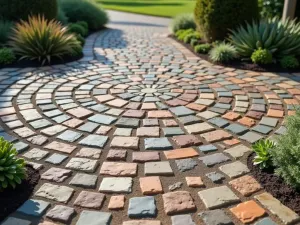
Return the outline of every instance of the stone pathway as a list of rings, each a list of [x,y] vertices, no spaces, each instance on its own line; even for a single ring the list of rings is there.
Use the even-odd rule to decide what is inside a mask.
[[[200,59],[177,43],[166,37],[168,20],[130,14],[111,12],[112,22],[107,30],[90,36],[85,47],[86,56],[81,61],[50,67],[0,70],[0,130],[0,135],[13,142],[23,158],[40,170],[41,179],[31,198],[2,224],[7,225],[23,225],[34,224],[47,225],[60,224],[93,225],[190,225],[201,224],[214,225],[254,223],[258,225],[291,224],[299,220],[299,216],[261,189],[260,185],[250,176],[245,162],[252,143],[262,138],[284,133],[283,118],[293,112],[294,104],[300,104],[300,74],[275,74],[236,70],[213,65]]]

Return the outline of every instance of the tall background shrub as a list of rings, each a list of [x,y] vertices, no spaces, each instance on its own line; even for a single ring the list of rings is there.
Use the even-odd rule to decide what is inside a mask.
[[[59,0],[59,4],[61,8],[65,13],[66,17],[68,18],[69,22],[75,23],[79,21],[84,21],[88,23],[88,25],[89,29],[94,30],[98,30],[104,27],[105,25],[108,21],[108,16],[106,12],[93,1],[91,0]]]
[[[57,0],[1,0],[0,3],[0,19],[5,20],[10,20],[17,21],[21,19],[25,20],[28,19],[29,14],[30,15],[42,15],[47,19],[53,19],[57,17],[58,9],[58,5]]]
[[[258,0],[198,0],[197,1],[194,13],[195,17],[195,21],[199,30],[203,35],[203,37],[206,41],[211,42],[218,40],[224,40],[227,36],[229,29],[233,29],[242,24],[246,21],[250,21],[258,19],[259,15]]]

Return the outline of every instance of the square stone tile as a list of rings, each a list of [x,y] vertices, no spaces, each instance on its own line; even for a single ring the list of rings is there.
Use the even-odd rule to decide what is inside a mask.
[[[62,182],[68,178],[72,175],[72,172],[73,171],[64,169],[52,167],[49,169],[41,175],[41,179],[56,182]]]
[[[140,137],[158,137],[160,136],[159,127],[141,127],[137,129],[137,136]]]
[[[172,175],[174,174],[169,162],[167,161],[163,161],[159,162],[146,162],[144,166],[144,172],[146,176],[157,175]]]
[[[107,155],[107,158],[105,159],[112,161],[120,161],[120,160],[124,161],[126,160],[127,152],[126,150],[118,150],[113,149],[109,150],[109,151]]]
[[[223,151],[229,154],[236,159],[240,158],[241,157],[246,153],[250,151],[251,151],[251,149],[244,145],[240,144],[240,145],[235,146],[231,148],[230,148]]]
[[[154,152],[154,151],[152,152],[133,152],[132,154],[132,158],[133,162],[143,163],[145,162],[154,161],[158,161],[160,160],[160,156],[158,152]]]
[[[245,134],[241,136],[240,135],[240,139],[244,140],[252,144],[263,138],[263,136],[255,132],[250,131]]]
[[[198,123],[190,125],[185,126],[184,128],[187,130],[189,134],[198,134],[203,133],[214,130],[215,128],[209,124],[205,122],[201,123]]]
[[[211,209],[222,207],[240,202],[240,199],[226,186],[219,186],[221,187],[216,187],[208,189],[201,191],[198,192],[198,194],[200,198],[203,202],[206,207],[206,208]]]
[[[155,217],[157,212],[154,196],[148,196],[146,197],[135,197],[130,199],[129,201],[128,216],[131,218],[138,218],[151,217]]]
[[[67,130],[65,131],[58,136],[56,137],[59,139],[64,141],[71,142],[71,143],[74,142],[79,139],[82,135],[82,133],[79,133],[71,130]]]
[[[93,225],[109,225],[111,221],[112,217],[111,213],[104,212],[90,211],[83,210],[81,213],[77,222],[76,225],[88,225],[86,224]]]
[[[239,161],[235,161],[235,162],[228,164],[220,166],[219,169],[224,173],[231,178],[235,178],[250,172],[250,171],[246,165]]]
[[[58,165],[60,164],[68,158],[69,157],[61,154],[53,153],[55,154],[53,154],[44,161],[52,164]]]
[[[176,136],[172,138],[175,143],[180,147],[182,148],[183,147],[197,146],[201,144],[202,142],[194,135],[178,135],[180,136]]]
[[[36,191],[35,196],[44,198],[55,201],[63,203],[67,203],[73,194],[74,190],[74,189],[64,186],[54,185],[49,183],[45,183]]]
[[[217,210],[210,210],[202,212],[198,214],[204,222],[207,225],[232,225],[234,224],[228,215],[226,215],[224,211],[220,209],[215,209]]]
[[[42,200],[28,199],[30,200],[28,200],[16,210],[19,214],[20,213],[30,216],[39,217],[43,216],[43,215],[50,206],[50,203]]]
[[[153,176],[151,177],[143,177],[139,178],[140,186],[141,190],[144,195],[151,195],[156,194],[163,193],[163,190],[161,182],[159,177],[157,176]]]
[[[43,147],[51,150],[59,151],[64,153],[71,154],[76,148],[76,146],[71,145],[56,141],[53,141],[50,143]]]
[[[202,177],[186,177],[187,186],[192,187],[198,188],[199,187],[203,187],[205,186],[201,178]]]
[[[235,134],[239,135],[245,133],[248,129],[247,127],[237,124],[232,124],[228,126],[225,129]]]
[[[91,175],[83,173],[77,173],[72,179],[69,183],[71,185],[84,188],[95,188],[96,186],[97,181],[98,177],[95,175]]]
[[[189,158],[194,157],[199,155],[197,151],[192,148],[181,148],[183,149],[178,149],[166,151],[164,151],[164,154],[167,159],[176,159]]]
[[[32,149],[24,154],[23,155],[24,157],[34,160],[40,160],[47,156],[49,153],[50,152],[39,149],[36,148]]]
[[[76,213],[74,209],[70,207],[61,205],[57,205],[49,211],[46,215],[46,217],[51,219],[52,220],[61,222],[66,223],[70,221],[71,219]]]
[[[199,135],[203,138],[208,142],[215,142],[224,140],[228,139],[232,137],[232,135],[227,132],[226,132],[222,130],[217,130],[213,131]]]
[[[229,210],[243,223],[250,223],[259,218],[265,215],[266,211],[253,200],[251,200],[239,204]]]
[[[108,209],[113,210],[123,209],[125,204],[125,196],[123,195],[116,195],[118,196],[113,196],[111,197],[108,205]]]
[[[131,128],[117,128],[114,133],[113,135],[116,136],[129,136],[127,137],[131,136],[132,130]]]
[[[184,106],[177,106],[179,107],[174,107],[169,109],[172,113],[179,117],[182,116],[186,116],[195,114],[195,112]]]
[[[181,135],[185,134],[183,130],[179,127],[165,127],[167,128],[162,128],[165,138],[166,137]]]
[[[261,185],[251,176],[247,175],[241,177],[231,181],[229,183],[232,187],[243,195],[246,196],[248,196],[262,189]]]
[[[135,150],[139,148],[139,138],[137,137],[114,137],[110,145],[113,148],[126,148],[133,149]]]
[[[164,210],[167,215],[170,215],[182,213],[193,211],[196,207],[192,198],[189,192],[185,191],[177,191],[175,192],[170,192],[162,195],[164,207]]]
[[[222,153],[214,153],[216,154],[209,155],[202,157],[199,158],[199,160],[203,162],[206,166],[210,167],[220,163],[222,163],[230,160],[231,159]]]
[[[101,193],[92,192],[86,191],[81,191],[74,203],[74,206],[77,206],[87,208],[96,209],[100,209],[105,199],[105,195]]]
[[[76,107],[78,108],[72,108],[74,109],[67,110],[67,113],[71,114],[71,115],[80,119],[82,119],[86,118],[91,115],[93,114],[93,112],[84,108],[80,107]]]
[[[117,122],[117,118],[112,116],[105,115],[99,114],[95,114],[97,115],[94,115],[88,118],[89,121],[105,125],[110,125],[114,123],[116,120]]]
[[[173,148],[171,144],[168,139],[169,138],[163,137],[165,138],[147,138],[144,140],[145,144],[145,149],[148,150],[164,150],[171,149]]]
[[[77,158],[78,157],[89,158],[95,159],[99,159],[102,152],[101,150],[94,148],[81,148],[79,152],[76,153]]]
[[[0,225],[30,225],[32,224],[31,221],[17,218],[13,217],[9,217]]]
[[[94,172],[98,164],[98,162],[99,161],[90,159],[84,158],[71,158],[71,160],[67,163],[66,168],[68,168],[81,171],[88,172]]]
[[[136,176],[137,172],[137,164],[135,163],[128,163],[110,162],[103,162],[101,167],[100,172],[101,175],[118,176],[128,176],[126,177]]]
[[[105,193],[130,193],[132,192],[132,188],[133,182],[132,178],[126,177],[104,177],[100,185],[99,191]]]
[[[89,135],[80,141],[79,144],[91,147],[95,147],[104,148],[104,147],[108,140],[108,137],[106,136],[97,135],[93,134],[91,134]]]

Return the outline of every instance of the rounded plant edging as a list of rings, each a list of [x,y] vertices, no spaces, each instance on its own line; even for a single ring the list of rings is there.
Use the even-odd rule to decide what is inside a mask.
[[[280,202],[294,211],[298,214],[300,213],[300,192],[298,191],[294,188],[289,185],[286,184],[283,179],[278,176],[274,173],[274,169],[262,170],[257,166],[254,166],[252,161],[255,155],[255,153],[251,153],[253,154],[250,154],[247,160],[247,165],[251,172],[251,174],[260,184],[264,189],[280,201]]]
[[[26,165],[27,173],[27,178],[19,185],[14,189],[12,188],[8,188],[6,189],[2,192],[0,192],[0,200],[1,204],[0,213],[0,222],[5,219],[8,215],[16,211],[25,201],[29,199],[32,193],[40,178],[40,175],[38,171],[34,169],[31,165]]]
[[[248,70],[258,72],[267,72],[288,73],[296,73],[300,72],[300,68],[292,69],[287,69],[283,68],[278,64],[260,65],[252,63],[245,61],[244,62],[237,60],[227,63],[217,63],[213,62],[209,59],[208,54],[206,54],[196,53],[191,45],[190,45],[178,40],[174,35],[170,35],[169,37],[186,47],[188,49],[194,54],[202,59],[207,61],[213,64],[225,67],[229,67],[241,70]],[[298,60],[300,61],[300,57]]]

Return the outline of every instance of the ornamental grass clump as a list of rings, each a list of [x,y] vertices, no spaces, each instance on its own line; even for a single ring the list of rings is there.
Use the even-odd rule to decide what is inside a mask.
[[[22,21],[16,24],[15,28],[13,28],[13,35],[12,33],[10,44],[12,48],[16,55],[20,55],[21,59],[37,60],[43,64],[47,62],[50,63],[52,58],[62,58],[63,56],[70,55],[74,54],[75,50],[80,46],[80,43],[73,34],[69,33],[67,27],[65,27],[59,22],[54,20],[48,21],[42,16],[33,17],[29,17],[28,21]]]
[[[172,21],[170,25],[170,29],[174,35],[178,30],[192,29],[196,29],[196,25],[194,19],[194,15],[190,13],[183,13],[185,14],[180,14],[175,17]]]
[[[22,180],[26,178],[26,174],[25,163],[24,159],[16,157],[17,153],[17,152],[15,148],[13,148],[13,144],[7,141],[2,137],[0,139],[0,191],[2,191],[7,188],[9,187],[16,188],[17,184],[21,184]]]
[[[298,189],[300,188],[300,109],[296,109],[296,114],[288,117],[285,122],[286,129],[286,133],[278,137],[276,141],[276,146],[270,151],[275,169],[276,174],[283,178],[286,183]]]

